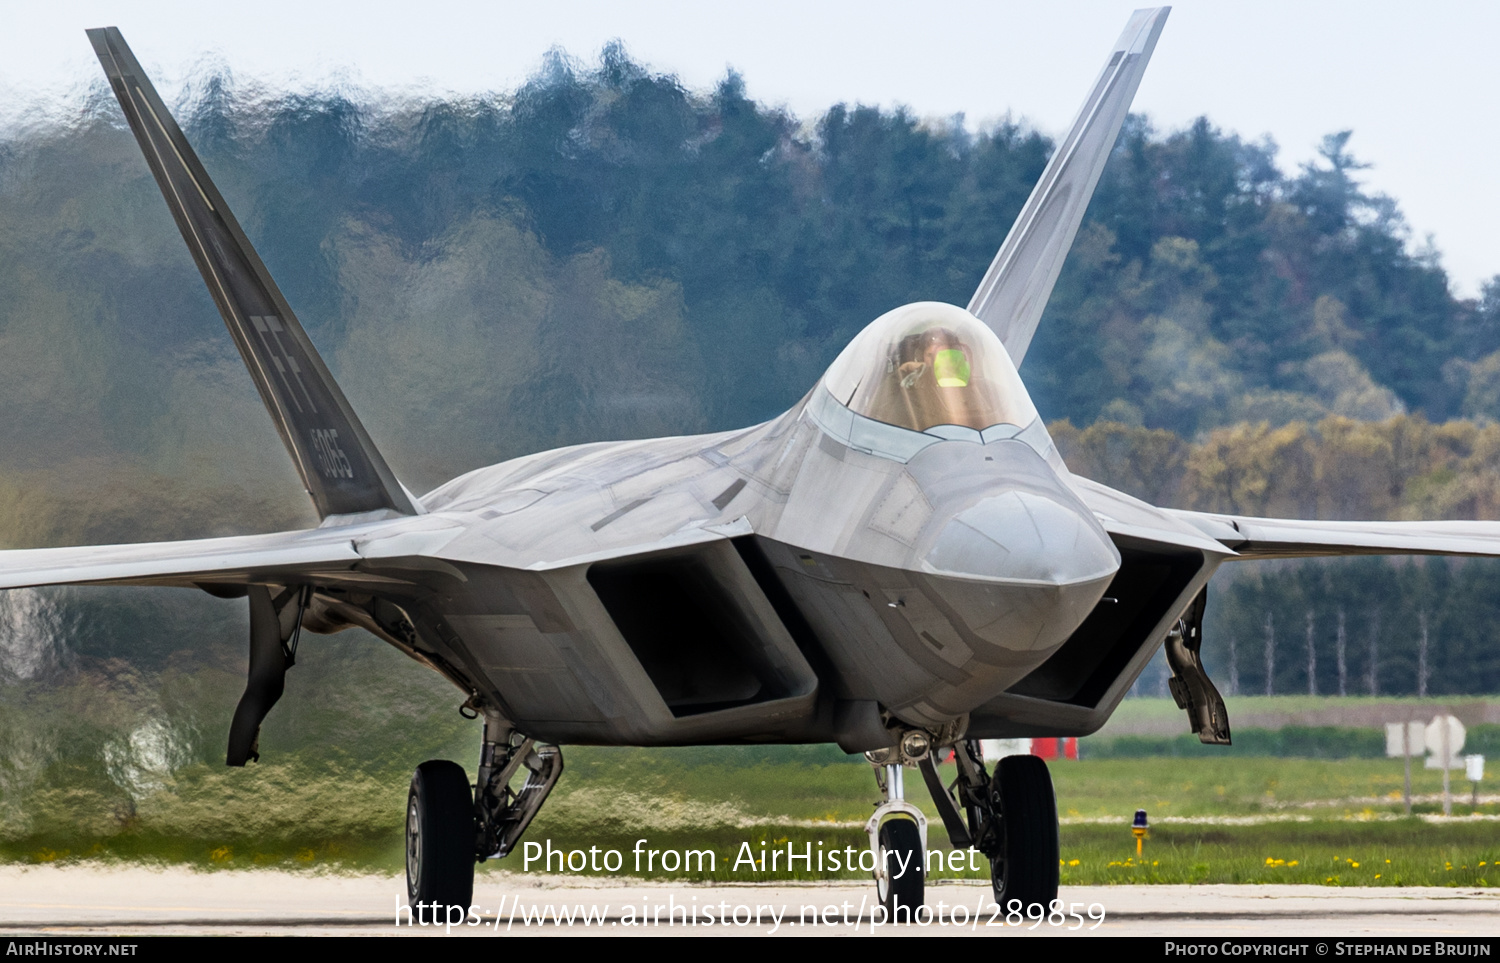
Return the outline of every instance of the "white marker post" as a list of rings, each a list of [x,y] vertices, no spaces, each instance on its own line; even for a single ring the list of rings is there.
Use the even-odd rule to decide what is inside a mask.
[[[1466,733],[1463,724],[1453,715],[1436,716],[1426,728],[1425,739],[1429,752],[1425,768],[1441,768],[1443,773],[1443,811],[1445,816],[1452,816],[1450,775],[1452,769],[1463,768],[1463,763],[1457,758],[1457,753],[1463,746]]]
[[[1412,814],[1411,782],[1411,758],[1414,753],[1421,753],[1425,751],[1425,727],[1423,723],[1414,721],[1406,723],[1388,723],[1386,727],[1387,733],[1386,755],[1391,758],[1403,757],[1405,769],[1404,788],[1404,806],[1406,815]]]
[[[1484,755],[1472,754],[1465,757],[1466,769],[1466,775],[1472,785],[1472,793],[1471,804],[1473,811],[1477,813],[1479,802],[1479,784],[1483,777]]]

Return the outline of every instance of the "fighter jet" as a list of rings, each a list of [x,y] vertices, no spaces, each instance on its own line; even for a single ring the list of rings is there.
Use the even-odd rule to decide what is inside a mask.
[[[218,597],[247,599],[250,615],[248,681],[229,728],[228,765],[257,760],[259,726],[281,694],[302,634],[363,628],[454,683],[463,712],[484,721],[476,780],[453,761],[425,761],[414,771],[405,819],[410,900],[468,905],[476,864],[514,849],[563,772],[562,744],[652,746],[830,742],[868,756],[884,798],[866,826],[880,898],[889,911],[922,904],[928,820],[905,796],[904,773],[920,772],[953,847],[975,848],[991,861],[995,899],[1003,906],[1047,904],[1057,896],[1059,852],[1055,800],[1046,765],[1033,755],[984,760],[981,738],[1085,735],[1101,727],[1159,647],[1166,646],[1173,694],[1204,743],[1230,742],[1226,708],[1198,659],[1207,583],[1219,564],[1240,559],[1379,553],[1500,555],[1500,523],[1337,523],[1233,517],[1158,508],[1069,472],[1017,373],[1169,12],[1163,8],[1135,12],[967,307],[931,302],[902,305],[871,321],[791,410],[758,426],[711,435],[593,444],[540,453],[468,473],[418,497],[400,483],[374,444],[179,127],[116,28],[88,31],[115,96],[323,523],[313,529],[256,536],[0,552],[0,589],[69,583],[195,587]],[[958,777],[946,785],[935,760],[952,752]]]

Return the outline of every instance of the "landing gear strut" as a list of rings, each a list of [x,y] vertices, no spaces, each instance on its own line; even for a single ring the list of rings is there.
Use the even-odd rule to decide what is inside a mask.
[[[562,773],[563,762],[559,746],[540,746],[532,739],[522,735],[500,716],[486,713],[484,740],[474,799],[474,809],[478,826],[474,849],[479,860],[504,857],[512,850],[543,804]],[[520,791],[512,790],[510,783],[523,767],[528,771]]]
[[[414,775],[408,797],[406,824],[406,860],[408,895],[414,907],[417,902],[470,906],[476,861],[507,856],[532,821],[561,774],[563,766],[559,746],[541,746],[519,733],[501,717],[486,714],[485,733],[477,784],[471,791],[466,773],[459,764],[438,759],[421,764]],[[509,784],[524,766],[528,773],[521,790],[512,790]]]
[[[875,859],[875,877],[879,898],[887,913],[887,919],[894,919],[898,907],[905,907],[909,914],[922,906],[925,898],[925,857],[927,846],[927,822],[924,813],[904,799],[904,773],[902,762],[879,764],[872,759],[878,783],[886,798],[875,810],[865,827]]]
[[[1047,908],[1056,899],[1059,882],[1059,846],[1055,796],[1045,761],[1030,755],[1009,756],[999,760],[993,777],[986,770],[977,740],[956,740],[952,744],[958,777],[951,785],[945,786],[927,744],[908,735],[894,748],[867,753],[886,798],[866,826],[877,857],[876,879],[882,902],[892,911],[891,897],[899,897],[902,905],[921,906],[924,880],[918,875],[911,891],[896,891],[891,887],[899,881],[889,875],[883,853],[903,853],[901,846],[921,846],[912,862],[923,863],[927,844],[926,819],[903,799],[903,766],[914,766],[920,771],[955,849],[977,849],[990,859],[994,898],[1003,908],[1018,900],[1023,912],[1034,902]],[[904,822],[916,828],[891,837],[882,827]]]

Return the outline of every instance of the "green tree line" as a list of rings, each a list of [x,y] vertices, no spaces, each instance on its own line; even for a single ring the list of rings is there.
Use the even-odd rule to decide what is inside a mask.
[[[809,120],[757,103],[737,74],[701,93],[639,65],[613,45],[590,67],[557,55],[517,90],[458,99],[399,99],[372,92],[274,93],[214,72],[194,78],[176,109],[190,137],[398,473],[416,489],[525,451],[592,440],[731,428],[772,416],[802,396],[856,331],[889,308],[919,298],[965,303],[1053,149],[1049,139],[1014,122],[978,129],[860,105],[838,105]],[[1395,203],[1362,188],[1347,132],[1329,137],[1318,162],[1290,173],[1277,166],[1275,146],[1222,131],[1206,120],[1166,133],[1132,116],[1104,176],[1023,373],[1045,417],[1086,427],[1102,419],[1193,438],[1231,426],[1421,415],[1432,421],[1500,415],[1500,285],[1475,302],[1454,297],[1435,255],[1413,252]],[[65,113],[0,140],[0,487],[9,494],[0,540],[12,545],[194,534],[294,525],[309,520],[292,474],[109,92],[99,83]]]

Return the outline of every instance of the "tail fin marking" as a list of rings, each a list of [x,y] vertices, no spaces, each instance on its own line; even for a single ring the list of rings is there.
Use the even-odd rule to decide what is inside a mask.
[[[389,469],[188,142],[115,27],[87,31],[128,122],[195,261],[321,517],[385,511],[413,515],[420,511]]]

